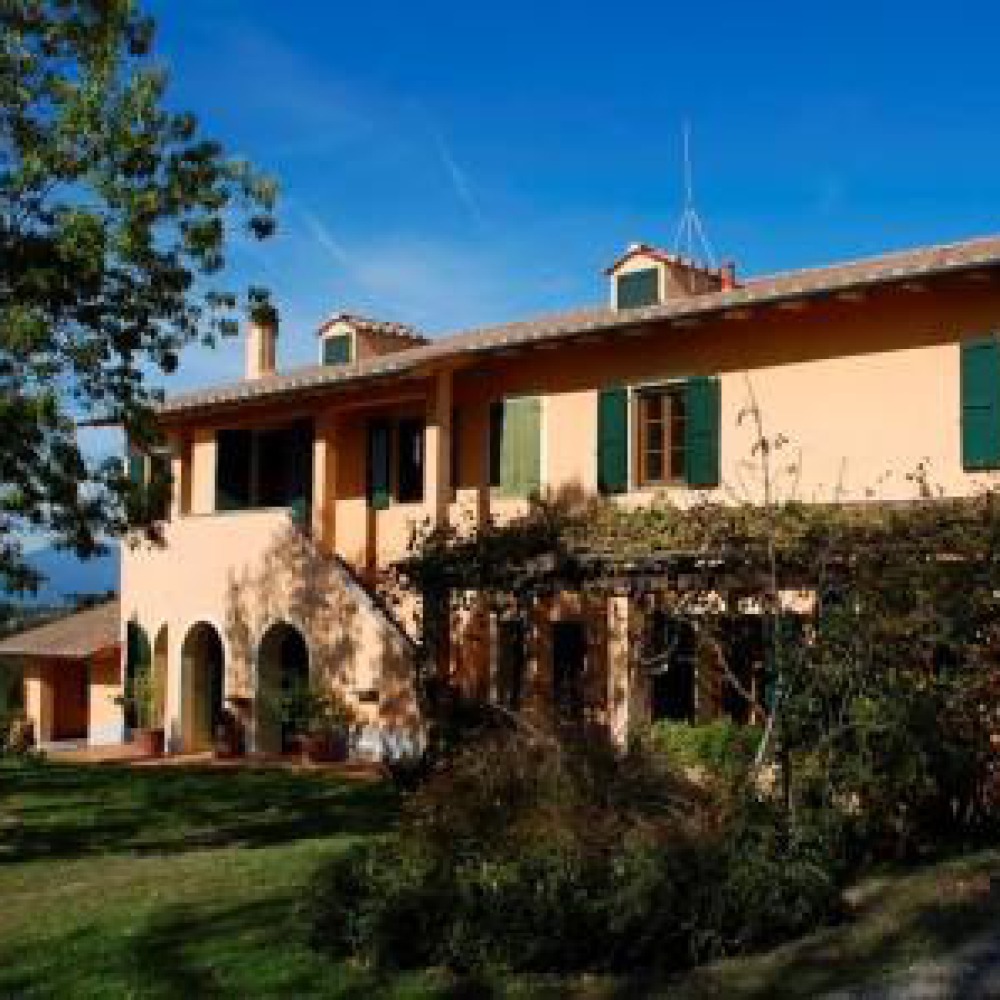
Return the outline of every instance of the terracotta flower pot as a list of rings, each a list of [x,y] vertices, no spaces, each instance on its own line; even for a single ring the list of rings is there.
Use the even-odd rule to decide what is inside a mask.
[[[133,730],[133,741],[140,754],[147,757],[158,757],[163,755],[165,746],[165,731],[161,728],[150,729],[140,728]]]

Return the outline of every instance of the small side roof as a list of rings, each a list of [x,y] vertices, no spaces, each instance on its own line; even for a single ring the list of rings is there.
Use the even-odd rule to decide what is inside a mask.
[[[317,334],[321,336],[331,327],[337,324],[345,324],[360,332],[369,333],[396,338],[409,344],[424,344],[428,342],[428,338],[423,335],[412,326],[401,322],[380,320],[348,312],[340,312],[329,317],[318,327]]]
[[[68,615],[56,621],[15,634],[0,641],[0,656],[39,657],[69,659],[82,659],[113,648],[120,643],[120,602],[115,599]]]

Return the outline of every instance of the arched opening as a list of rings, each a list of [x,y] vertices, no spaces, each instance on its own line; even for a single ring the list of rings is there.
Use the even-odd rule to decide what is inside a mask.
[[[296,690],[308,684],[309,674],[309,656],[306,642],[298,629],[286,623],[276,623],[267,630],[259,645],[256,699],[256,729],[255,750],[266,753],[287,753],[293,749],[292,740],[301,730],[301,724],[289,716],[289,701]]]
[[[140,624],[130,620],[127,624],[126,663],[124,685],[124,725],[128,731],[138,728],[146,720],[140,719],[138,697],[144,675],[148,674],[152,664],[151,648],[147,634]]]
[[[153,649],[153,692],[154,700],[152,714],[153,728],[164,728],[165,700],[168,665],[168,630],[167,625],[163,625],[157,633]]]
[[[203,750],[211,747],[214,733],[223,713],[224,655],[222,642],[216,630],[212,625],[202,622],[194,625],[187,633],[181,650],[182,670],[182,741],[185,750]]]

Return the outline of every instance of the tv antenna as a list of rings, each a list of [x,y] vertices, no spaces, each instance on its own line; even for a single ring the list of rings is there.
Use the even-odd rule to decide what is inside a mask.
[[[684,205],[674,241],[674,252],[693,260],[701,259],[712,267],[716,267],[716,257],[706,235],[694,202],[693,175],[690,148],[690,123],[685,119],[683,126]]]

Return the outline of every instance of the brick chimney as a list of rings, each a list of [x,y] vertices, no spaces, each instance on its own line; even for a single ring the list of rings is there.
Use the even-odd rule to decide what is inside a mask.
[[[276,318],[257,317],[249,320],[246,328],[245,349],[245,379],[254,380],[274,375],[276,371],[276,341],[278,329]]]

